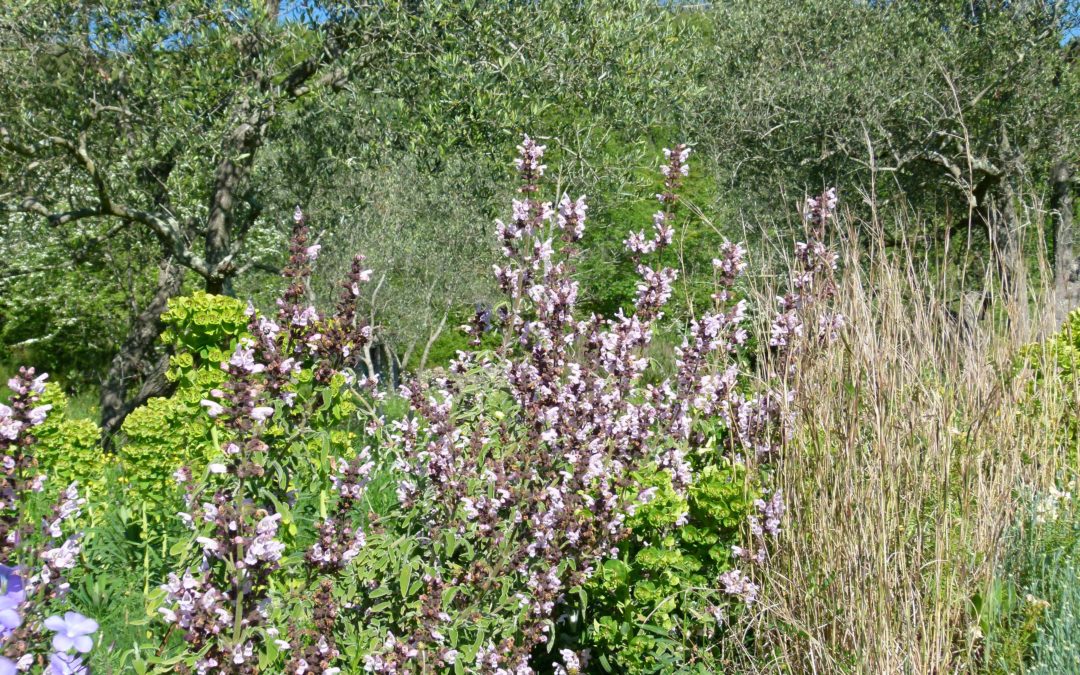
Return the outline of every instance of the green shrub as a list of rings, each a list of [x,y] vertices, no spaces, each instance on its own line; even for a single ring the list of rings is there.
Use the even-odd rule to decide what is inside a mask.
[[[82,496],[93,502],[103,499],[107,492],[105,471],[111,460],[100,446],[100,429],[93,421],[86,419],[73,419],[68,417],[68,398],[58,385],[49,383],[41,399],[42,404],[52,405],[51,410],[43,423],[34,429],[34,435],[39,440],[35,450],[43,472],[50,477],[46,484],[50,493],[57,493],[73,482],[78,482]]]
[[[718,577],[733,567],[732,547],[742,542],[741,530],[755,511],[754,502],[761,493],[748,482],[745,466],[722,460],[699,469],[684,499],[672,489],[671,474],[665,470],[635,475],[641,486],[656,488],[655,498],[630,517],[631,536],[622,544],[619,559],[607,561],[585,587],[575,620],[585,619],[581,645],[590,647],[604,672],[674,672],[678,665],[690,663],[712,664],[716,663],[714,653],[725,623],[739,607],[720,591]]]
[[[1080,308],[1069,313],[1059,331],[1041,343],[1028,346],[1023,353],[1034,366],[1042,368],[1046,363],[1057,369],[1059,374],[1068,379],[1075,377],[1080,371]],[[1045,355],[1045,359],[1038,358]]]
[[[1053,489],[1035,499],[1032,508],[1025,510],[1016,526],[1012,545],[1001,571],[984,596],[976,598],[975,606],[979,614],[981,628],[987,637],[986,670],[995,673],[1063,673],[1080,671],[1080,535],[1080,512],[1069,494]]]
[[[158,505],[173,503],[178,497],[172,475],[180,466],[188,466],[199,472],[204,467],[214,447],[210,426],[199,402],[224,381],[224,373],[220,367],[240,338],[246,334],[248,321],[244,303],[233,298],[200,292],[172,299],[163,319],[167,327],[161,338],[174,350],[166,376],[177,385],[173,396],[152,398],[128,416],[121,429],[125,439],[118,452],[123,468],[123,478],[134,498]]]

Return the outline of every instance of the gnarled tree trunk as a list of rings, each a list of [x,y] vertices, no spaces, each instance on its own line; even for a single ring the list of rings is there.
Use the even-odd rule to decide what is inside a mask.
[[[167,395],[171,387],[164,376],[169,356],[155,354],[163,327],[162,316],[167,309],[168,301],[180,293],[184,272],[183,267],[166,257],[159,265],[157,286],[149,303],[134,319],[126,337],[112,361],[101,387],[100,398],[102,437],[106,447],[128,414],[151,397]],[[129,398],[128,393],[133,383],[140,383],[137,393]]]
[[[1052,186],[1052,196],[1051,209],[1054,220],[1055,292],[1055,316],[1058,326],[1062,323],[1070,311],[1080,305],[1080,256],[1075,249],[1073,190],[1073,168],[1064,160],[1054,166],[1051,176]]]
[[[1013,185],[1012,176],[1004,176],[1000,183],[1000,194],[995,203],[990,205],[987,220],[996,264],[1000,277],[1003,295],[1006,300],[1023,305],[1027,299],[1027,273],[1022,246],[1021,227],[1016,206],[1017,195]]]

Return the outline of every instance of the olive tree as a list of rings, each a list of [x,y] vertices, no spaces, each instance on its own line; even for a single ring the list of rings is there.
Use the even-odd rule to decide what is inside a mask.
[[[27,214],[47,224],[54,265],[62,265],[82,251],[136,243],[145,254],[145,284],[101,387],[102,427],[110,434],[133,406],[166,390],[158,336],[166,303],[192,279],[214,293],[229,293],[238,281],[275,265],[270,249],[292,205],[330,194],[355,167],[380,168],[387,156],[408,154],[423,172],[435,175],[457,154],[483,160],[475,170],[496,176],[522,130],[547,135],[566,155],[560,163],[581,175],[589,174],[600,151],[656,128],[669,128],[680,100],[695,87],[680,68],[670,67],[687,29],[672,9],[647,0],[619,3],[549,0],[521,3],[310,0],[184,0],[80,2],[73,0],[7,2],[0,29],[0,209],[8,215],[5,227],[20,227]],[[325,197],[321,223],[341,223],[350,205]],[[491,195],[468,195],[483,204]]]
[[[704,64],[711,101],[698,112],[697,121],[712,153],[730,168],[725,180],[750,203],[771,204],[777,194],[813,192],[828,184],[865,197],[865,209],[902,200],[942,226],[931,234],[937,239],[964,232],[985,243],[1006,293],[1023,298],[1025,266],[1020,209],[1048,202],[1055,191],[1061,204],[1074,188],[1067,177],[1078,158],[1076,140],[1080,127],[1073,41],[1080,13],[1075,2],[851,2],[847,0],[813,0],[796,4],[767,1],[754,3],[721,3],[700,12],[695,19],[707,25],[712,44],[696,54]]]

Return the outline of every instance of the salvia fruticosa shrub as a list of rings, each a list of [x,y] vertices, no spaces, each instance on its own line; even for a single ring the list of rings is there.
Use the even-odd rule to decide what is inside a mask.
[[[98,629],[97,622],[63,605],[70,586],[64,577],[77,563],[81,545],[76,523],[85,502],[75,482],[63,487],[55,499],[46,487],[49,478],[40,471],[36,431],[44,425],[54,406],[44,402],[47,374],[37,375],[33,369],[21,369],[7,384],[13,395],[8,404],[0,404],[0,607],[0,675],[13,675],[18,672],[46,672],[57,675],[87,672],[82,657],[94,647],[94,634]]]
[[[806,203],[807,242],[797,243],[790,292],[777,299],[778,309],[768,334],[750,340],[746,302],[735,297],[736,282],[745,268],[743,247],[725,242],[714,265],[717,274],[714,312],[690,324],[690,336],[677,352],[680,378],[690,363],[708,363],[713,372],[702,374],[688,414],[695,416],[689,453],[690,478],[680,484],[676,475],[657,463],[633,475],[653,496],[628,517],[629,532],[619,545],[619,555],[606,560],[582,591],[572,595],[559,619],[580,624],[577,640],[606,672],[688,672],[713,672],[722,665],[725,640],[745,608],[756,602],[758,591],[752,569],[767,562],[769,540],[778,535],[785,504],[780,490],[769,490],[771,464],[779,457],[794,419],[791,410],[798,367],[822,343],[835,339],[844,319],[828,309],[836,257],[824,244],[825,227],[837,204],[834,190]],[[751,379],[740,372],[741,354],[755,344],[768,344],[764,386],[751,386]],[[694,349],[700,325],[718,317],[725,323],[715,338],[726,341],[718,351]],[[626,242],[632,251],[641,250],[644,234],[638,234]],[[655,215],[656,222],[671,221],[670,212]],[[672,173],[685,167],[663,167],[669,181]],[[695,384],[683,391],[695,392]]]
[[[174,301],[166,317],[176,393],[131,414],[119,454],[128,497],[153,501],[157,518],[175,518],[185,529],[169,550],[172,567],[147,608],[158,619],[128,656],[136,672],[224,673],[591,672],[668,672],[692,665],[706,673],[719,662],[719,648],[757,599],[756,569],[767,563],[784,512],[783,495],[770,487],[770,466],[781,457],[792,427],[798,366],[841,328],[842,320],[827,309],[836,257],[822,243],[837,200],[832,190],[806,204],[807,241],[796,246],[796,269],[767,335],[752,340],[747,302],[737,293],[747,254],[740,244],[724,243],[716,257],[713,308],[688,322],[673,372],[655,372],[648,352],[678,273],[653,261],[673,242],[690,149],[683,144],[665,152],[662,189],[651,229],[632,234],[625,242],[639,275],[634,303],[611,316],[585,315],[577,309],[578,287],[574,272],[588,213],[585,197],[544,200],[544,147],[525,137],[516,162],[520,183],[510,219],[495,226],[505,259],[493,268],[504,302],[477,312],[464,331],[473,344],[444,370],[417,375],[390,398],[375,374],[352,369],[374,335],[355,310],[370,272],[357,256],[333,311],[323,313],[306,301],[319,249],[299,208],[295,216],[284,292],[268,315],[234,300],[199,294]],[[27,657],[40,667],[75,669],[96,625],[78,614],[44,615],[64,602],[59,570],[75,563],[78,538],[57,540],[80,500],[72,487],[44,532],[31,532],[24,515],[5,559],[4,655],[15,663]],[[39,382],[30,379],[5,418],[20,423],[8,480],[13,490],[40,490],[29,431],[44,419]],[[756,377],[745,372],[745,351],[754,343],[769,346]]]

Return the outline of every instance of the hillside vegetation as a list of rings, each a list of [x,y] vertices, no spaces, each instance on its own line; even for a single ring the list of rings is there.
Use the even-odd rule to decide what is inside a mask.
[[[485,2],[300,0],[0,2],[0,593],[0,675],[91,673],[271,674],[426,673],[1079,673],[1080,463],[1080,238],[1074,235],[1080,132],[1080,8],[1073,3],[913,2]]]

